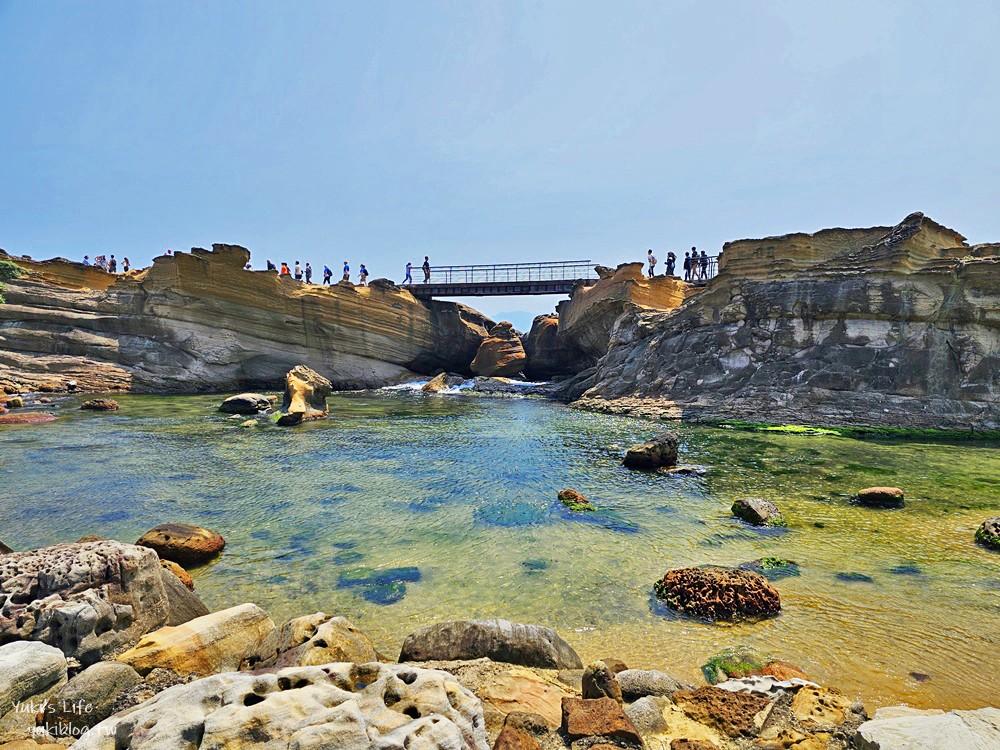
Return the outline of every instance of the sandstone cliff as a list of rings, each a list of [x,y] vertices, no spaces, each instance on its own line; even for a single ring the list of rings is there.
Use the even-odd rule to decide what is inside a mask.
[[[706,420],[722,419],[852,425],[892,425],[927,428],[1000,429],[1000,245],[969,246],[961,235],[917,213],[896,226],[851,230],[837,229],[728,243],[724,249],[720,273],[705,290],[671,313],[629,313],[617,320],[608,350],[579,405],[589,408]]]
[[[339,388],[374,387],[396,382],[414,373],[432,373],[440,369],[470,374],[469,365],[493,322],[468,307],[445,301],[422,302],[389,282],[377,281],[364,288],[341,282],[331,287],[304,284],[268,271],[244,272],[249,252],[240,246],[214,245],[212,251],[200,249],[157,258],[150,268],[119,276],[59,259],[41,262],[11,257],[30,274],[7,284],[7,305],[0,305],[0,376],[32,386],[46,381],[75,379],[83,390],[123,389],[144,392],[185,392],[235,390],[256,386],[278,386],[291,367],[302,363],[326,376]]]

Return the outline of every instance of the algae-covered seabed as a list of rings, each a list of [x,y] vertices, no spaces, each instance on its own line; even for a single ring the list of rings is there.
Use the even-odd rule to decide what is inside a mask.
[[[57,404],[59,422],[0,430],[0,538],[21,550],[97,533],[130,542],[158,522],[187,521],[218,529],[229,543],[217,563],[193,571],[198,590],[212,609],[254,600],[278,620],[319,610],[348,616],[393,657],[406,633],[437,620],[496,616],[553,626],[588,660],[613,655],[637,667],[664,669],[693,681],[702,662],[727,645],[750,644],[801,666],[815,679],[861,697],[870,707],[903,701],[917,706],[974,707],[1000,702],[1000,557],[973,544],[974,530],[985,517],[1000,514],[1000,448],[990,444],[865,441],[839,437],[755,433],[680,425],[682,461],[710,468],[705,478],[680,478],[630,472],[619,465],[623,447],[649,437],[663,426],[632,419],[583,413],[538,401],[362,392],[331,397],[331,419],[291,429],[242,427],[214,411],[222,397],[120,396],[121,412],[106,414],[77,412],[78,399]],[[777,581],[785,609],[779,618],[751,625],[715,626],[671,616],[651,598],[652,583],[671,567],[704,564],[733,565],[765,555],[798,561],[802,575]],[[776,499],[789,521],[789,530],[760,533],[731,519],[732,499],[750,494]],[[908,496],[905,510],[879,511],[850,506],[847,496],[858,488],[881,484],[901,486]],[[597,513],[573,514],[556,501],[558,489],[575,487],[601,509]],[[360,578],[383,585],[337,585]]]

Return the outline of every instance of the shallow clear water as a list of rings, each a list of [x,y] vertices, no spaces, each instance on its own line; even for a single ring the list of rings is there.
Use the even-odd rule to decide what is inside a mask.
[[[983,518],[1000,513],[1000,448],[991,445],[889,442],[742,432],[680,425],[682,461],[709,467],[707,477],[683,478],[630,472],[619,465],[623,449],[660,429],[649,422],[580,412],[540,401],[366,392],[332,397],[330,419],[293,428],[244,429],[215,410],[222,397],[117,397],[123,409],[112,414],[78,412],[79,398],[56,403],[60,421],[34,427],[0,427],[0,538],[21,550],[97,533],[130,542],[159,522],[186,521],[218,529],[229,544],[216,563],[193,571],[199,592],[213,609],[254,600],[279,620],[319,610],[345,615],[367,632],[386,655],[395,656],[406,633],[442,619],[497,616],[553,626],[588,660],[609,655],[696,681],[702,662],[726,646],[748,643],[801,666],[814,678],[863,698],[871,706],[904,701],[918,706],[969,707],[1000,703],[1000,557],[973,544],[973,532]],[[798,561],[802,575],[777,581],[785,609],[780,617],[753,625],[711,625],[671,616],[651,599],[652,583],[671,567],[704,564],[735,565],[768,554]],[[760,533],[731,519],[732,499],[750,494],[776,499],[790,523],[789,531]],[[877,511],[850,506],[847,496],[858,488],[879,484],[899,485],[908,493],[905,510]],[[575,487],[601,509],[595,514],[570,514],[555,499],[564,487]],[[869,580],[845,580],[845,573],[860,573]]]

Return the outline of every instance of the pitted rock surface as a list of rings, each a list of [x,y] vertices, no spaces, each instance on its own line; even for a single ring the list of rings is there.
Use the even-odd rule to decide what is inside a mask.
[[[728,620],[751,619],[773,616],[781,612],[780,594],[762,575],[745,570],[721,568],[684,568],[668,571],[662,580],[657,582],[654,587],[657,596],[673,609],[688,615],[713,620]]]
[[[359,665],[337,663],[318,667],[294,667],[266,673],[225,673],[169,688],[147,702],[107,719],[82,737],[74,746],[78,750],[115,750],[118,746],[137,750],[188,750],[193,746],[206,750],[226,748],[276,748],[366,750],[373,748],[420,750],[489,750],[481,703],[450,674],[403,665]]]

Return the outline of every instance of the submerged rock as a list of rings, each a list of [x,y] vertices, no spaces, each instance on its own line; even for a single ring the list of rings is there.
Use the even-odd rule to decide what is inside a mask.
[[[854,500],[857,504],[865,507],[880,508],[900,508],[904,506],[904,494],[901,489],[893,487],[870,487],[861,490],[856,494]]]
[[[53,413],[37,412],[20,412],[18,413],[0,414],[0,425],[5,425],[20,424],[27,425],[44,423],[54,421],[58,418]]]
[[[770,655],[764,654],[750,646],[728,647],[710,658],[702,668],[706,681],[712,684],[719,683],[731,678],[740,678],[763,673],[762,671],[767,664],[775,661]]]
[[[990,518],[983,522],[976,532],[975,539],[978,543],[991,550],[1000,551],[1000,516]]]
[[[242,393],[226,398],[219,407],[219,412],[228,414],[251,415],[268,411],[271,407],[271,402],[266,396],[254,393]]]
[[[654,437],[648,442],[630,447],[627,451],[623,461],[624,466],[635,469],[648,470],[675,466],[677,463],[679,439],[671,432],[664,432]]]
[[[523,372],[526,362],[526,355],[518,333],[508,321],[497,324],[489,332],[489,337],[482,342],[471,364],[472,372],[478,375],[490,377],[513,377]]]
[[[597,510],[594,506],[590,503],[588,499],[574,489],[569,488],[563,490],[558,493],[558,498],[562,504],[572,511],[584,512]]]
[[[403,642],[399,662],[467,660],[486,657],[499,662],[549,669],[578,669],[583,667],[580,657],[555,631],[541,626],[516,623],[501,619],[454,621],[435,624],[412,633]]]
[[[336,663],[318,667],[293,667],[265,673],[228,673],[208,677],[164,691],[138,707],[105,720],[73,745],[78,750],[114,750],[117,746],[140,750],[198,747],[207,748],[340,748],[344,750],[366,750],[370,748],[408,748],[412,750],[489,750],[481,702],[450,674],[402,665]]]
[[[284,426],[311,420],[324,418],[328,415],[327,398],[332,392],[333,388],[331,382],[314,371],[302,365],[298,365],[286,374],[285,392],[281,409],[281,415],[277,420],[278,424]]]
[[[116,411],[119,409],[119,405],[117,401],[110,399],[100,398],[86,401],[80,407],[81,410],[96,411]]]
[[[225,541],[219,533],[212,530],[185,523],[171,523],[157,526],[144,534],[135,544],[152,549],[163,559],[172,561],[180,565],[197,565],[205,563],[221,553],[225,545]]]
[[[739,498],[733,504],[731,510],[736,517],[752,525],[761,526],[783,527],[788,525],[775,502],[761,498]]]
[[[654,586],[655,594],[671,608],[688,615],[711,620],[729,620],[752,619],[774,616],[781,611],[780,594],[762,575],[739,569],[711,568],[684,568],[669,571]]]
[[[796,562],[777,557],[765,557],[739,564],[740,568],[764,575],[769,580],[773,581],[788,577],[800,576],[801,572],[799,566]]]

